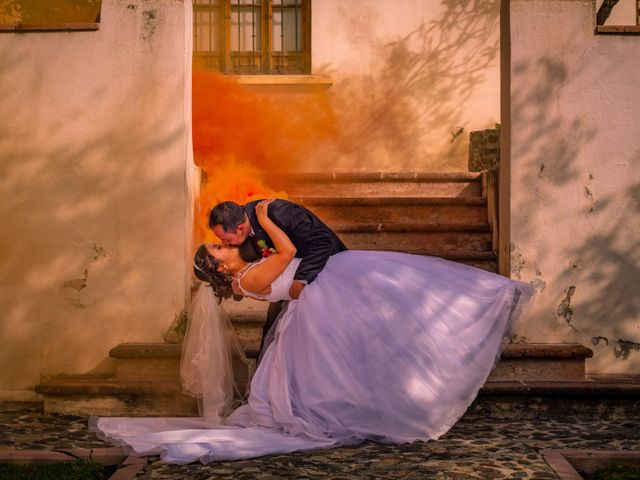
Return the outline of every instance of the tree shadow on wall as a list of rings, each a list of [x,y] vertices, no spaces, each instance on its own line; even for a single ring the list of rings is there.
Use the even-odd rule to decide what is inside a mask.
[[[487,70],[498,59],[499,0],[445,0],[441,2],[444,11],[441,17],[419,27],[405,36],[378,48],[382,57],[379,69],[371,75],[361,75],[344,78],[332,89],[333,102],[340,118],[340,153],[352,157],[357,165],[369,165],[376,152],[384,151],[390,158],[393,168],[443,168],[466,169],[466,130],[486,126],[468,125],[466,110],[470,101],[484,82]]]
[[[59,73],[60,60],[44,58],[31,43],[5,39],[0,54],[3,61],[0,82],[3,99],[0,109],[0,188],[3,200],[0,210],[0,306],[2,313],[0,328],[6,346],[0,352],[0,365],[14,365],[13,371],[0,370],[0,383],[3,388],[28,389],[38,382],[38,373],[77,372],[80,365],[91,368],[107,357],[108,350],[122,341],[122,335],[143,340],[155,335],[157,340],[183,306],[183,234],[185,213],[184,164],[174,161],[177,153],[183,158],[185,132],[182,120],[166,120],[176,117],[176,106],[184,104],[184,90],[161,82],[140,88],[146,74],[158,65],[150,65],[141,73],[106,72],[102,64],[89,85],[63,86],[59,78],[75,82],[75,77]],[[86,65],[71,65],[64,69],[86,71]]]
[[[566,325],[565,338],[608,347],[617,358],[627,358],[630,352],[639,348],[640,337],[628,338],[640,315],[640,297],[638,293],[640,273],[640,246],[637,241],[637,219],[640,212],[640,183],[631,185],[617,172],[618,186],[610,180],[606,165],[621,164],[638,165],[640,158],[606,158],[597,172],[588,170],[593,149],[592,141],[607,139],[607,124],[597,125],[587,117],[581,118],[579,111],[564,107],[562,103],[568,101],[561,91],[575,81],[582,82],[589,62],[578,62],[570,68],[552,55],[513,64],[511,108],[513,118],[518,119],[517,130],[512,132],[511,158],[512,162],[512,216],[511,227],[519,239],[538,238],[539,258],[525,258],[516,243],[511,244],[512,275],[518,277],[524,268],[536,278],[526,278],[544,294],[557,326]],[[556,252],[555,284],[546,284],[544,267],[540,267],[551,250]],[[571,240],[560,250],[554,248],[555,236],[559,242],[567,241],[567,233]],[[547,235],[541,237],[540,228],[548,228]],[[597,195],[604,187],[609,192],[605,195]]]
[[[582,332],[591,337],[592,346],[605,345],[611,347],[615,357],[626,360],[633,351],[640,352],[640,335],[638,331],[638,319],[640,319],[640,244],[637,239],[640,214],[640,182],[626,189],[620,196],[609,195],[596,199],[592,198],[592,207],[585,208],[584,215],[593,217],[593,221],[604,221],[611,226],[606,230],[590,234],[571,252],[577,267],[592,266],[589,277],[593,290],[588,297],[580,299],[580,314],[595,321],[587,323],[583,322],[581,328]],[[630,160],[632,164],[640,165],[640,155]],[[615,211],[615,217],[610,214],[611,210]]]

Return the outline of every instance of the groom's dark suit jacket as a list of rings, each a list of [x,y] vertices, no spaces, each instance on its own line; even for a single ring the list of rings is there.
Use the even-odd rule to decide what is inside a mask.
[[[310,283],[314,280],[325,265],[330,256],[348,249],[335,233],[316,216],[304,207],[289,201],[276,199],[268,206],[268,217],[280,228],[285,232],[297,249],[296,257],[303,258],[295,274],[294,279]],[[244,207],[254,232],[255,240],[264,240],[268,247],[273,247],[273,243],[259,223],[255,212],[255,208],[260,199],[247,203]]]

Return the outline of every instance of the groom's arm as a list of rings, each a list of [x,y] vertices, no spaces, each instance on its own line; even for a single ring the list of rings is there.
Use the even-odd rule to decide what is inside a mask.
[[[302,252],[302,259],[294,276],[294,280],[300,281],[306,284],[313,282],[322,269],[324,268],[330,256],[335,253],[334,243],[329,233],[325,231],[320,230],[315,232],[313,239],[306,243]]]
[[[289,237],[298,249],[298,253],[302,260],[293,278],[304,285],[312,282],[324,267],[330,255],[335,253],[335,246],[330,231],[318,227],[317,223],[311,213],[306,208],[294,203],[277,200],[270,205],[269,216]]]
[[[289,202],[276,200],[269,206],[269,216],[289,237],[298,249],[298,255],[302,260],[294,276],[294,287],[290,293],[292,298],[296,298],[295,293],[299,295],[304,285],[313,282],[319,273],[324,267],[331,255],[337,253],[335,234],[324,225],[310,212],[300,205]]]

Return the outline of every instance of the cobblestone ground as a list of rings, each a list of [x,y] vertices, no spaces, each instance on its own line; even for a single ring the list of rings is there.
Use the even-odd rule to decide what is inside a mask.
[[[483,420],[463,418],[451,431],[436,441],[395,446],[367,443],[359,446],[264,457],[247,461],[222,462],[205,466],[198,464],[183,466],[165,465],[155,457],[138,479],[182,479],[205,480],[221,478],[246,479],[314,478],[333,479],[368,479],[372,478],[407,479],[549,479],[557,478],[540,455],[540,450],[555,448],[640,449],[640,419],[626,420],[600,420],[592,418],[573,418],[567,421],[549,420],[529,421]],[[87,430],[87,418],[41,414],[38,404],[0,403],[0,449],[36,449],[91,448],[108,446]]]

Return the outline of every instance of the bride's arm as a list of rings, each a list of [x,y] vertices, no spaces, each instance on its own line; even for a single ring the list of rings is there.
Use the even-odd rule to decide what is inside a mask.
[[[268,257],[265,261],[250,269],[241,279],[243,288],[251,292],[259,293],[271,285],[271,283],[281,275],[294,257],[297,250],[285,232],[276,225],[268,216],[268,206],[274,199],[260,201],[256,207],[256,214],[259,222],[273,242],[276,252]]]

